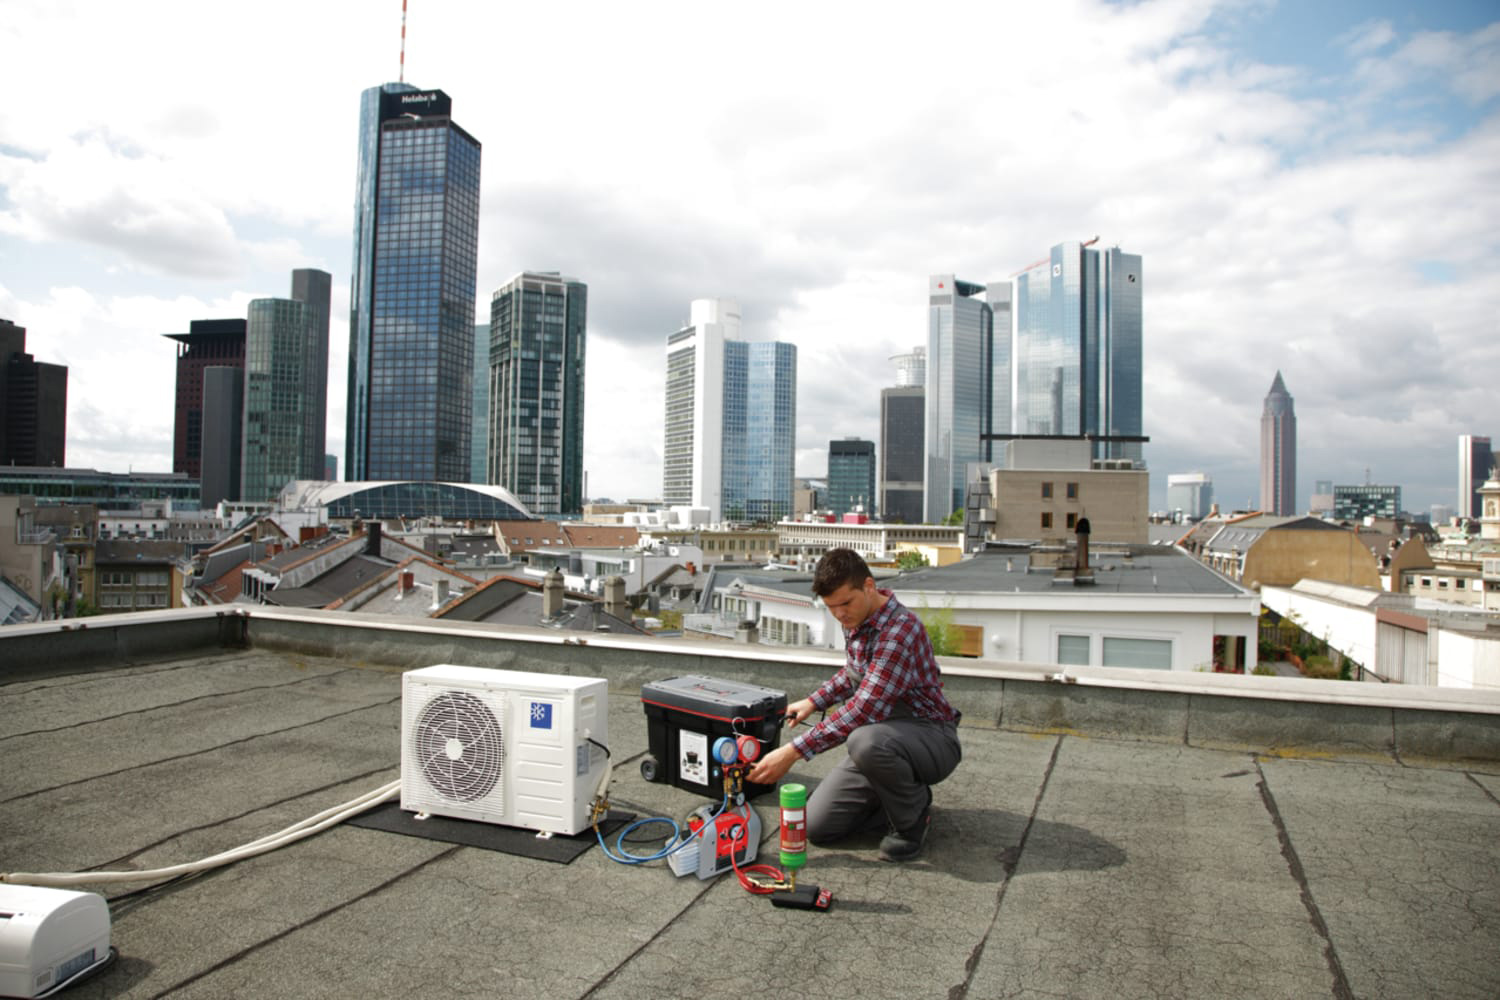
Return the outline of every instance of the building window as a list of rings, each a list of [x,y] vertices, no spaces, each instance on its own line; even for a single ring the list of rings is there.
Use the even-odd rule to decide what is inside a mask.
[[[1041,527],[1044,529],[1050,529],[1052,526],[1052,516],[1051,512],[1043,512],[1041,515]]]
[[[1053,495],[1053,484],[1050,482],[1043,482],[1041,485],[1041,495],[1042,499],[1051,499]]]
[[[1075,482],[1070,482],[1066,484],[1066,498],[1070,500],[1077,500],[1079,495],[1078,484]]]
[[[1077,519],[1078,515],[1073,512],[1066,513],[1066,526],[1069,530],[1076,528]]]
[[[1168,640],[1143,639],[1105,636],[1103,640],[1102,664],[1108,666],[1146,668],[1170,670],[1172,663],[1172,642]]]
[[[1059,634],[1057,638],[1057,651],[1056,662],[1060,665],[1088,665],[1090,653],[1090,637],[1086,635]]]

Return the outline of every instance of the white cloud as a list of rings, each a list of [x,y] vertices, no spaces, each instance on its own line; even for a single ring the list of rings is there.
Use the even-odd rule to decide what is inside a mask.
[[[97,134],[54,146],[41,161],[19,156],[0,157],[0,181],[6,189],[11,208],[0,214],[0,232],[34,242],[55,241],[90,244],[116,250],[127,265],[192,278],[219,278],[234,275],[239,269],[239,257],[225,213],[195,189],[190,178],[182,176],[173,164],[155,157],[137,155]]]
[[[1397,35],[1389,20],[1377,19],[1359,25],[1335,41],[1342,44],[1345,49],[1353,55],[1362,56],[1386,48],[1396,41]]]
[[[1480,105],[1500,95],[1500,21],[1470,35],[1444,31],[1422,31],[1396,45],[1394,36],[1385,39],[1383,46],[1371,47],[1356,68],[1356,77],[1366,88],[1365,98],[1384,98],[1414,84],[1430,84],[1447,89],[1471,104]],[[1373,55],[1376,48],[1389,49]]]

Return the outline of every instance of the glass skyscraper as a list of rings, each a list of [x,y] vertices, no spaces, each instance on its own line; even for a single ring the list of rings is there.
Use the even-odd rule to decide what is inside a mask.
[[[994,314],[983,296],[987,287],[946,274],[929,277],[929,328],[926,349],[923,521],[937,524],[964,505],[965,477],[969,463],[989,461],[990,448],[983,435],[990,433],[992,413]]]
[[[923,502],[925,395],[926,364],[925,347],[916,347],[910,353],[894,356],[891,360],[897,364],[897,384],[881,391],[879,514],[886,521],[905,523],[923,522]]]
[[[690,324],[668,336],[666,346],[665,430],[663,460],[663,499],[667,504],[708,508],[711,519],[768,522],[791,516],[793,511],[796,404],[796,348],[788,343],[740,341],[740,309],[733,300],[703,299],[692,302]]]
[[[472,380],[472,421],[469,483],[484,483],[486,479],[489,415],[488,411],[489,389],[487,371],[490,336],[490,324],[486,322],[474,325],[474,376]]]
[[[723,519],[770,524],[794,515],[794,487],[796,392],[796,347],[790,343],[730,341],[724,345],[724,398]]]
[[[501,485],[538,516],[578,515],[583,508],[583,443],[587,289],[584,283],[555,273],[524,272],[492,294],[489,348],[475,369],[489,381],[486,482]]]
[[[249,304],[245,343],[243,431],[239,498],[258,502],[273,499],[286,483],[295,479],[320,479],[323,473],[326,414],[326,387],[319,391],[318,382],[327,383],[327,338],[331,276],[323,271],[306,269],[293,272],[293,299],[255,299]]]
[[[470,468],[477,242],[480,187],[480,143],[451,120],[451,99],[440,90],[423,91],[399,82],[368,89],[362,94],[352,277],[347,415],[346,476],[349,480],[467,480]]]
[[[867,514],[873,513],[875,506],[875,446],[873,442],[851,437],[829,443],[827,505],[831,512],[838,516],[860,509]]]
[[[1007,364],[1000,360],[1004,352],[997,348],[996,385],[1010,381],[1011,429],[995,433],[1049,436],[1142,437],[1142,302],[1141,257],[1115,248],[1096,250],[1075,241],[1054,246],[1047,257],[1022,271],[1014,280],[1014,334]],[[1096,441],[1093,459],[1128,459],[1140,465],[1143,457],[1140,441]]]
[[[302,408],[303,421],[299,464],[302,470],[298,478],[319,478],[324,470],[326,454],[326,434],[329,334],[332,275],[319,269],[303,268],[292,271],[291,299],[304,304],[309,309],[307,337],[300,356],[304,400]]]

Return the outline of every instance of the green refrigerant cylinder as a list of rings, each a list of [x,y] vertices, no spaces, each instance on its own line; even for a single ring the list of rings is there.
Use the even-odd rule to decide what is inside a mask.
[[[787,784],[780,787],[781,827],[780,838],[780,864],[785,869],[794,870],[806,864],[806,813],[807,791],[803,784]]]

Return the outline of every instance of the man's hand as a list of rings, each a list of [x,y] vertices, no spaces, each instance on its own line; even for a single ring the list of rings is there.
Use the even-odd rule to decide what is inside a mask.
[[[748,780],[757,784],[774,785],[802,758],[796,749],[789,743],[779,747],[756,763],[747,774]]]
[[[794,726],[806,720],[816,709],[811,699],[803,699],[789,705],[785,714],[788,726]]]

